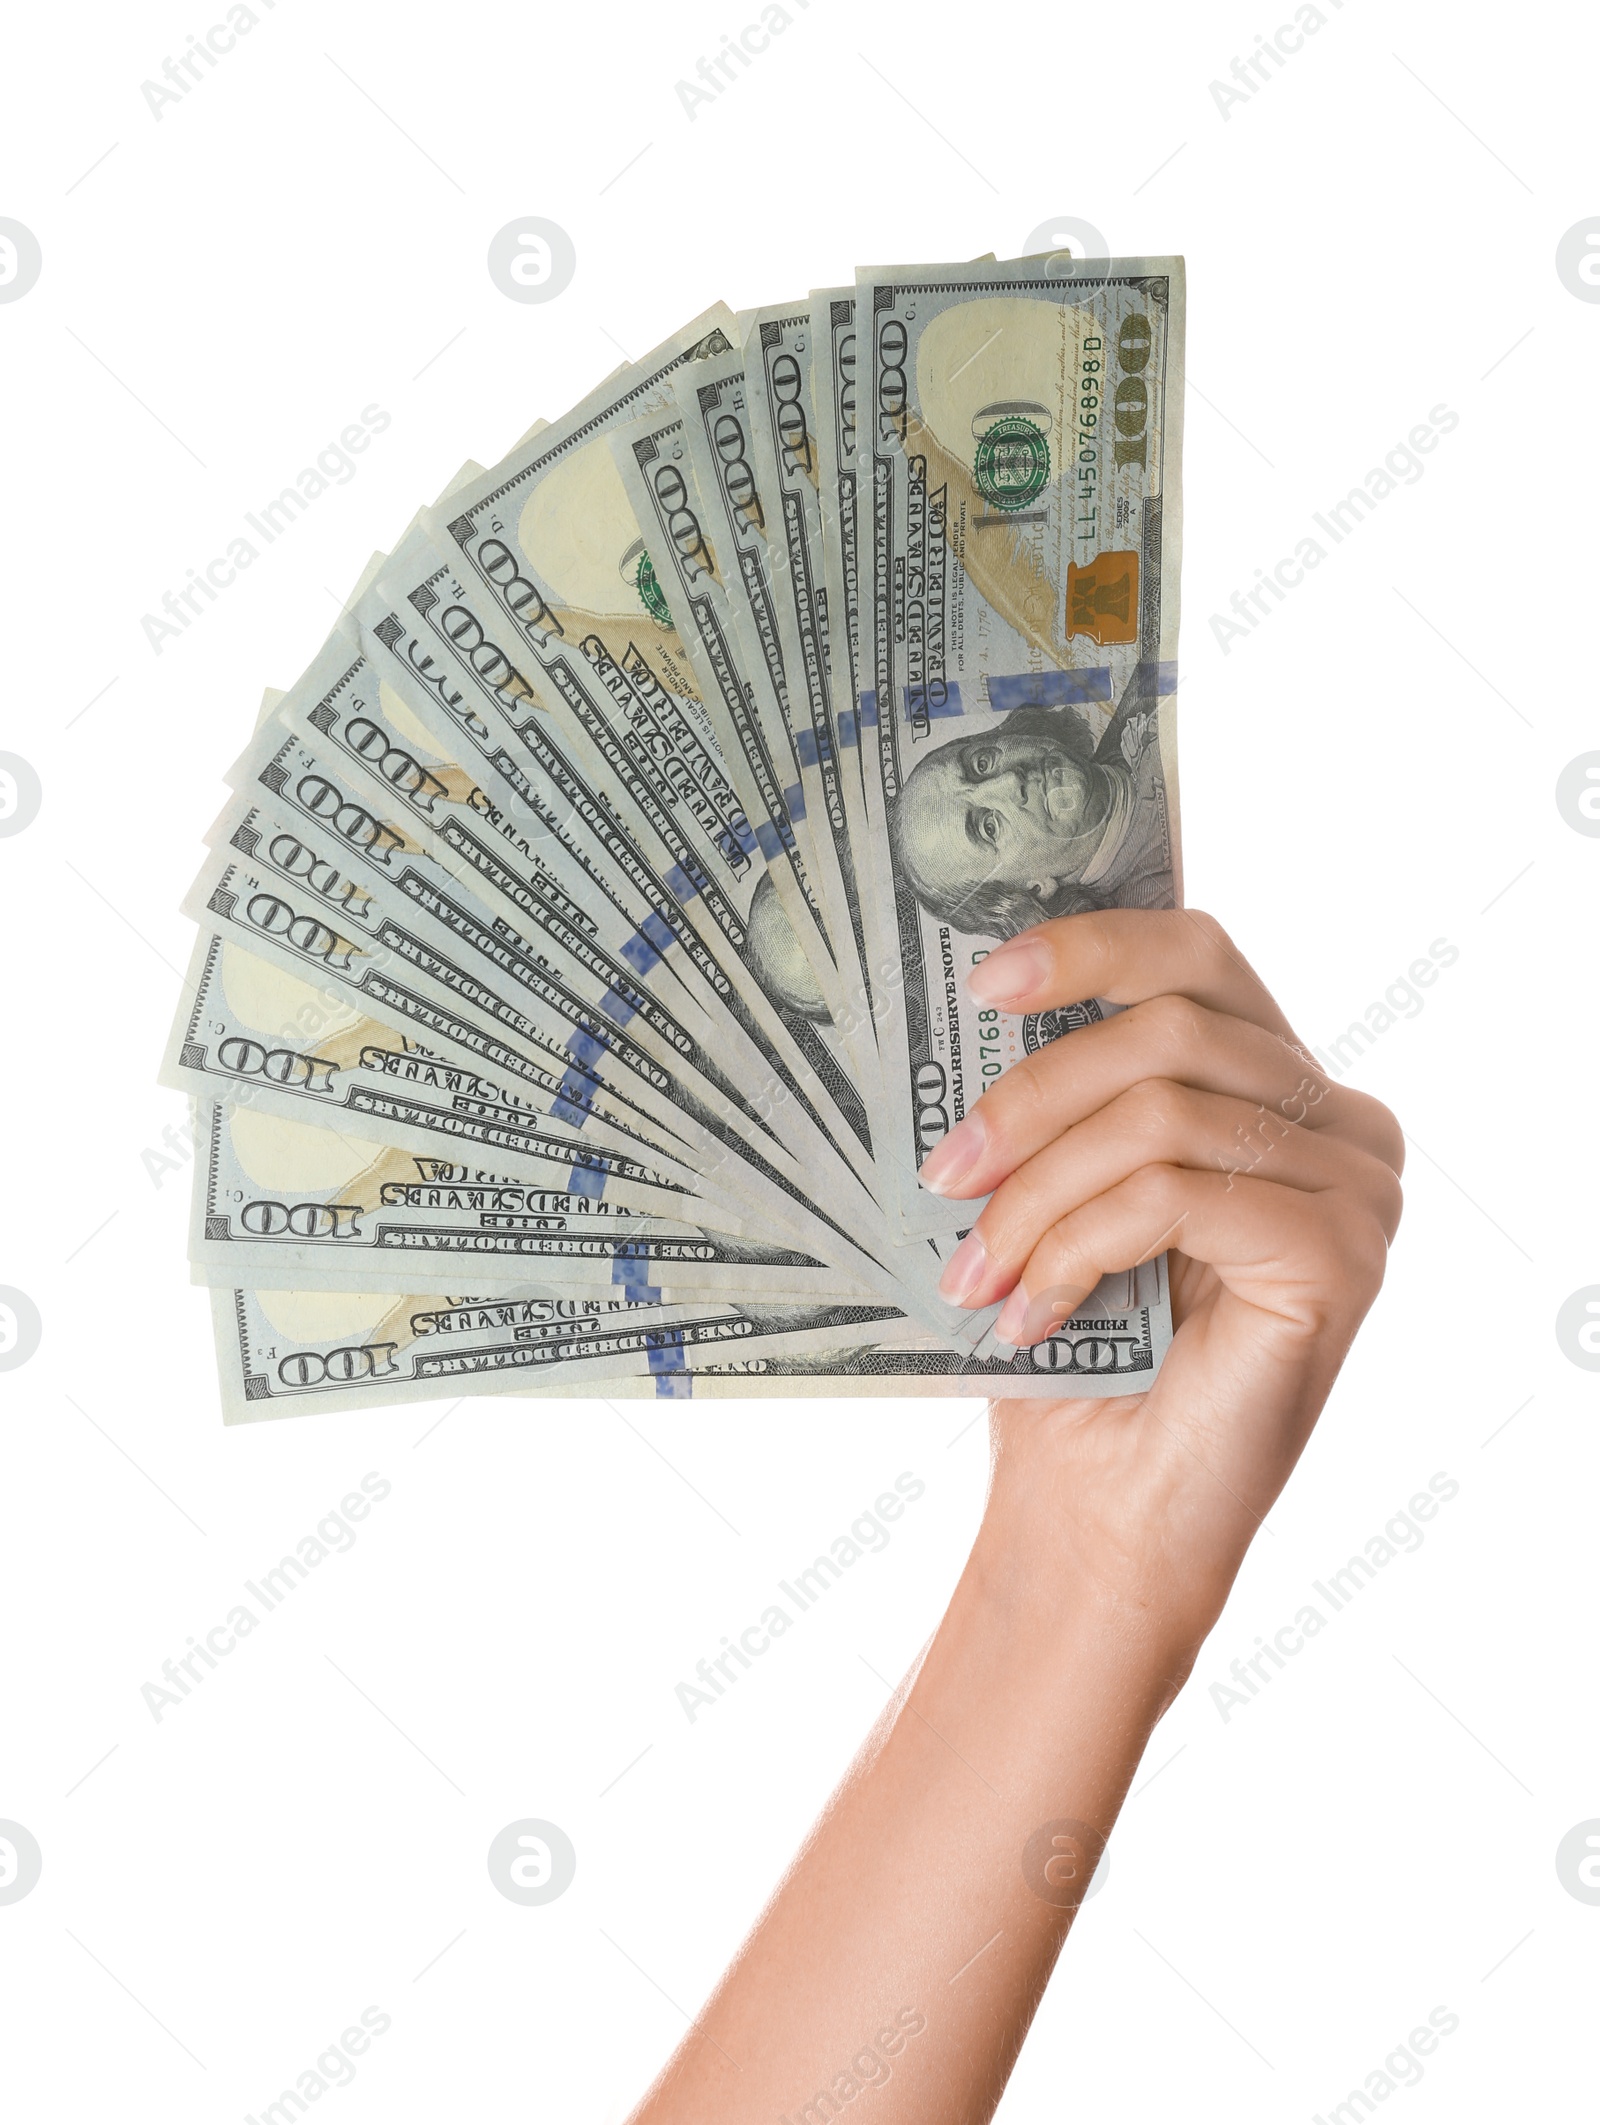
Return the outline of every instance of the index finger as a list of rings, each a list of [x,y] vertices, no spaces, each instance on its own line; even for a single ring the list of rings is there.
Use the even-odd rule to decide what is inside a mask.
[[[968,976],[968,989],[979,1005],[1026,1013],[1094,997],[1131,1005],[1167,994],[1182,995],[1214,1011],[1251,1022],[1298,1047],[1303,1047],[1267,988],[1215,918],[1199,911],[1114,909],[1069,915],[1047,920],[996,947]]]

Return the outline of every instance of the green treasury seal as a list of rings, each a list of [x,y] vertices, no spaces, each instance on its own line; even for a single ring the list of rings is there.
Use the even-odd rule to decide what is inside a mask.
[[[1023,508],[1037,497],[1049,477],[1050,463],[1049,445],[1045,433],[1033,422],[1019,415],[1008,415],[992,423],[979,442],[974,463],[974,481],[983,499],[1004,513]]]
[[[634,585],[644,609],[661,627],[671,630],[673,626],[672,617],[648,552],[642,551],[634,580]]]

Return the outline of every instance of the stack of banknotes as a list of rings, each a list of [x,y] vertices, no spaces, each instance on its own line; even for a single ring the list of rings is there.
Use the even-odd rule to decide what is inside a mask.
[[[200,929],[162,1076],[194,1100],[193,1276],[210,1287],[228,1420],[481,1393],[566,1395],[1119,1394],[1146,1386],[1171,1336],[1164,1257],[1107,1279],[1055,1336],[1019,1352],[937,1294],[940,1270],[978,1210],[923,1189],[918,1165],[1010,1062],[1112,1008],[1093,999],[1023,1018],[977,1007],[965,977],[996,944],[1052,914],[1179,901],[1175,728],[1184,290],[1181,260],[1076,261],[1065,253],[1002,263],[878,268],[788,305],[704,314],[555,421],[539,420],[491,471],[470,463],[368,568],[314,663],[285,694],[268,693],[185,909]]]

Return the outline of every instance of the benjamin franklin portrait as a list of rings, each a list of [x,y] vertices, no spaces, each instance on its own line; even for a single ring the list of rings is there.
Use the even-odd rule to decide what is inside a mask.
[[[1169,907],[1174,904],[1171,852],[1155,703],[1130,688],[1097,744],[1086,719],[1073,705],[1021,706],[981,735],[958,736],[924,754],[907,778],[888,820],[895,868],[925,910],[962,933],[1007,939],[1047,918],[1112,906]]]

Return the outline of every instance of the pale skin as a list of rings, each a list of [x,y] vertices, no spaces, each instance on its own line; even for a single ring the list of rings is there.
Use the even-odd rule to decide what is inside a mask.
[[[941,1624],[878,1722],[697,2022],[633,2115],[632,2125],[803,2125],[848,2114],[868,2087],[873,2125],[970,2125],[993,2114],[1063,1942],[1096,1851],[1068,1833],[1046,1874],[1035,1832],[1068,1821],[1107,1836],[1155,1725],[1185,1682],[1259,1525],[1293,1469],[1382,1277],[1399,1214],[1403,1136],[1388,1109],[1315,1070],[1267,990],[1215,922],[1192,912],[1116,912],[1054,919],[1001,946],[972,976],[973,994],[1002,1010],[1042,1010],[1097,994],[1130,1008],[1024,1059],[998,1081],[922,1170],[940,1194],[990,1199],[946,1276],[947,1296],[976,1307],[1009,1296],[1008,1339],[1037,1342],[1110,1273],[1169,1250],[1176,1338],[1149,1391],[1105,1401],[1000,1401],[991,1406],[989,1496],[976,1542]]]

